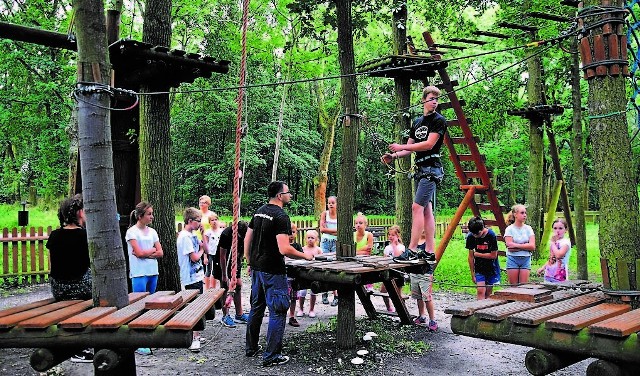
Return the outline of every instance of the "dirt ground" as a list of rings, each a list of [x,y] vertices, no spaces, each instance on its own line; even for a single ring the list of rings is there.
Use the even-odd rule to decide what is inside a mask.
[[[207,322],[207,328],[201,333],[208,341],[204,344],[200,353],[193,353],[186,349],[154,349],[151,356],[136,356],[137,370],[138,375],[328,375],[477,375],[528,375],[524,362],[525,354],[530,348],[461,336],[452,333],[450,327],[450,316],[444,313],[445,308],[460,301],[473,299],[473,296],[438,291],[434,296],[439,329],[435,334],[420,326],[401,326],[396,322],[388,319],[368,320],[360,304],[356,302],[356,313],[358,320],[357,332],[359,336],[370,330],[376,331],[384,337],[389,334],[387,343],[378,337],[368,344],[360,340],[357,348],[347,351],[335,349],[335,333],[327,330],[338,308],[320,304],[316,308],[317,317],[313,319],[307,317],[299,318],[300,328],[286,326],[284,351],[292,357],[289,364],[271,368],[262,367],[260,358],[248,358],[244,356],[244,342],[245,326],[240,324],[235,328],[225,328],[219,323],[220,315],[214,320]],[[0,375],[41,375],[28,365],[31,349],[0,349]],[[15,291],[1,291],[0,309],[6,308],[50,297],[49,285],[37,285]],[[93,374],[93,364],[78,364],[66,361],[48,372],[52,375],[82,376]],[[552,375],[584,375],[590,360],[586,360],[557,372]],[[350,362],[359,349],[367,349],[371,352],[365,356],[363,365],[354,365]],[[373,297],[374,303],[379,309],[385,308],[381,297]],[[410,299],[407,303],[410,312],[417,312],[415,301]],[[268,318],[264,318],[261,338],[263,342]],[[244,306],[248,309],[248,295],[244,291]]]

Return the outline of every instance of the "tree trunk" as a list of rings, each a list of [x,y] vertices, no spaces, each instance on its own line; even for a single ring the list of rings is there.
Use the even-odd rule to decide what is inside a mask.
[[[636,266],[640,253],[640,239],[638,235],[638,202],[637,185],[625,112],[626,97],[624,76],[604,74],[595,76],[589,79],[589,126],[593,151],[594,167],[600,204],[599,246],[602,259],[606,262],[607,270],[603,270],[604,287],[616,290],[637,290]],[[594,39],[603,35],[602,25],[594,27],[588,37],[590,46],[594,46]],[[595,24],[606,16],[602,14],[585,19],[585,26]],[[599,1],[586,1],[585,8],[594,5],[604,5]],[[623,24],[613,31],[619,35],[624,35]],[[612,6],[622,7],[622,1],[611,1]],[[619,45],[623,50],[627,46]]]
[[[277,181],[277,175],[279,159],[281,143],[283,120],[285,108],[285,104],[287,95],[287,84],[282,86],[281,100],[277,128],[274,152],[274,158],[273,162],[272,169],[271,181]],[[288,81],[288,77],[286,77],[284,81]]]
[[[412,219],[411,215],[412,195],[412,179],[406,174],[395,173],[395,209],[396,222],[400,227],[405,236],[405,240],[409,241]],[[403,78],[395,78],[394,80],[396,99],[396,115],[394,118],[394,126],[396,137],[395,141],[399,143],[406,143],[402,136],[409,127],[411,120],[409,113],[407,109],[411,105],[410,100],[410,80]],[[394,40],[394,54],[399,55],[406,53],[406,25],[407,13],[406,2],[404,2],[393,13],[393,19],[392,23]],[[398,171],[409,171],[411,162],[411,155],[396,160],[396,164]]]
[[[572,148],[573,168],[573,173],[574,179],[573,186],[573,190],[576,245],[577,263],[577,279],[588,280],[586,237],[585,214],[585,195],[586,187],[584,175],[584,164],[582,126],[582,110],[580,84],[580,78],[578,50],[576,40],[571,45],[572,58],[571,69],[572,101],[573,114],[572,121],[573,138],[571,144]]]
[[[343,129],[343,143],[340,167],[340,178],[338,184],[338,228],[337,257],[350,257],[355,256],[355,249],[353,239],[353,214],[354,194],[356,179],[356,168],[359,124],[359,118],[350,114],[358,114],[358,104],[357,81],[354,75],[355,69],[355,61],[353,47],[353,31],[351,13],[352,0],[336,0],[336,7],[338,34],[338,43],[341,81],[342,103],[343,115],[342,119]],[[344,288],[339,291],[339,307],[337,321],[337,345],[342,348],[352,348],[355,344],[355,297],[353,288]]]
[[[114,181],[109,111],[100,107],[109,108],[110,98],[106,89],[110,80],[110,66],[107,48],[106,29],[103,2],[95,0],[73,0],[73,6],[76,16],[78,51],[78,82],[82,82],[75,93],[78,97],[78,132],[81,163],[82,187],[85,207],[88,244],[92,263],[93,295],[94,305],[123,307],[128,304],[126,268],[118,224],[114,188]]]
[[[543,194],[544,156],[543,149],[544,145],[543,136],[543,121],[542,117],[534,117],[530,119],[529,134],[529,144],[530,154],[528,176],[527,205],[528,222],[533,229],[536,237],[536,244],[539,244],[540,240],[543,216]],[[541,58],[537,56],[527,60],[527,65],[529,77],[527,85],[528,106],[531,107],[545,103],[543,89],[541,62]],[[537,248],[532,254],[533,259],[537,260],[540,256],[540,252]],[[528,54],[532,54],[537,51],[529,51]]]
[[[79,151],[78,128],[78,119],[77,114],[78,108],[77,103],[72,108],[70,120],[66,130],[69,140],[69,165],[68,188],[68,195],[71,196],[77,193],[78,184],[77,180],[79,165]]]
[[[328,171],[335,138],[335,130],[337,118],[329,115],[326,110],[326,103],[324,97],[323,86],[314,81],[313,89],[316,93],[318,114],[319,121],[324,141],[323,148],[319,160],[319,168],[317,176],[314,179],[314,218],[319,218],[322,211],[326,210],[326,193],[328,178]]]
[[[164,255],[159,261],[159,275],[158,290],[165,290],[180,291],[179,269],[176,244],[175,216],[173,205],[173,180],[171,175],[170,103],[168,94],[157,95],[141,96],[140,103],[140,123],[139,146],[141,193],[143,199],[149,201],[154,207],[155,218],[153,224],[159,236]],[[143,27],[143,42],[155,45],[170,46],[171,30],[171,0],[151,0],[146,3]],[[170,87],[162,85],[152,86],[141,87],[141,92],[158,91],[168,91]]]

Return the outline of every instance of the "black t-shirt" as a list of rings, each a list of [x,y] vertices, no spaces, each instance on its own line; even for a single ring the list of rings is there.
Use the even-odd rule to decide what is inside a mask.
[[[221,268],[220,261],[221,249],[224,249],[226,251],[227,269],[227,274],[230,278],[231,274],[231,254],[233,230],[231,226],[224,229],[220,236],[220,237],[216,254],[214,258],[216,265],[216,267]],[[236,276],[239,277],[242,263],[242,260],[244,256],[244,237],[238,232],[237,255],[237,265]],[[214,274],[218,275],[219,271],[215,271]]]
[[[294,243],[290,243],[293,248],[302,253],[304,253],[303,247],[298,243],[296,242],[292,242]]]
[[[250,252],[250,264],[252,269],[255,270],[272,274],[286,274],[284,257],[279,251],[277,243],[276,236],[280,234],[291,235],[291,225],[289,217],[283,209],[279,206],[271,204],[265,204],[257,210],[250,222],[248,227],[253,230]]]
[[[417,151],[415,157],[416,165],[420,166],[435,167],[442,167],[442,165],[439,157],[426,158],[435,154],[439,154],[447,128],[445,117],[436,112],[435,112],[426,116],[420,116],[414,121],[410,131],[409,138],[413,139],[415,143],[426,141],[431,133],[437,133],[439,137],[433,148],[426,151]]]
[[[76,281],[80,280],[90,267],[90,262],[86,229],[79,228],[77,229],[56,229],[50,233],[46,246],[50,251],[51,276],[58,281]]]
[[[497,239],[495,233],[490,229],[488,229],[487,234],[481,238],[475,238],[471,232],[468,233],[466,240],[466,249],[481,253],[490,253],[498,250]],[[476,257],[474,261],[475,272],[482,274],[488,277],[494,276],[496,272],[495,267],[495,260]]]

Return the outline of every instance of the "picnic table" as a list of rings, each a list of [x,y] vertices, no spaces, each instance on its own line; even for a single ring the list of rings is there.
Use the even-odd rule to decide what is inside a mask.
[[[352,285],[364,308],[369,318],[376,318],[378,314],[390,314],[385,311],[377,311],[371,301],[371,293],[365,290],[365,285],[373,283],[382,282],[386,287],[388,296],[396,310],[395,314],[399,317],[402,324],[413,324],[412,317],[407,310],[404,299],[399,293],[399,289],[404,283],[404,273],[416,273],[421,274],[428,265],[424,260],[416,260],[409,263],[398,263],[387,257],[379,256],[363,256],[345,257],[337,261],[334,254],[329,253],[318,256],[312,261],[286,259],[287,276],[294,278],[294,289],[303,289],[310,288],[314,293],[318,293],[337,289],[339,285]]]
[[[94,307],[92,300],[78,300],[56,301],[52,298],[10,308],[0,311],[0,348],[36,348],[30,359],[31,366],[38,371],[44,371],[67,359],[80,349],[87,348],[103,349],[95,352],[94,365],[107,370],[117,366],[119,358],[112,349],[133,349],[143,347],[166,348],[188,348],[192,341],[193,330],[204,330],[205,318],[215,314],[212,308],[223,293],[224,289],[211,289],[198,296],[198,290],[185,290],[176,293],[172,291],[160,291],[150,295],[149,293],[129,293],[129,305],[119,309],[112,307]]]
[[[640,343],[638,335],[640,328],[640,309],[634,309],[631,303],[612,299],[597,286],[586,281],[568,281],[558,284],[530,284],[507,288],[496,292],[490,299],[472,301],[448,307],[445,312],[453,315],[451,321],[452,331],[457,334],[532,347],[525,360],[526,368],[534,375],[547,374],[590,357],[599,359],[587,368],[587,375],[623,375],[640,364]]]

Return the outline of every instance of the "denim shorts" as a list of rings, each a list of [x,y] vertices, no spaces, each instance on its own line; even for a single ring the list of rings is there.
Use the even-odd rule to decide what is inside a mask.
[[[336,251],[336,245],[337,239],[334,239],[324,238],[321,240],[320,247],[323,253],[335,253]]]
[[[419,171],[417,176],[423,176],[418,181],[414,202],[425,208],[430,201],[432,204],[432,208],[435,212],[436,204],[436,190],[438,182],[442,180],[444,173],[442,167],[418,167]],[[432,176],[432,179],[425,177],[427,176]]]
[[[507,269],[531,269],[531,256],[519,256],[507,255]]]
[[[479,273],[475,273],[476,281],[476,283],[481,282],[485,282],[486,285],[490,286],[495,285],[500,283],[500,277],[499,275],[495,275],[491,276],[488,277],[483,274]]]

